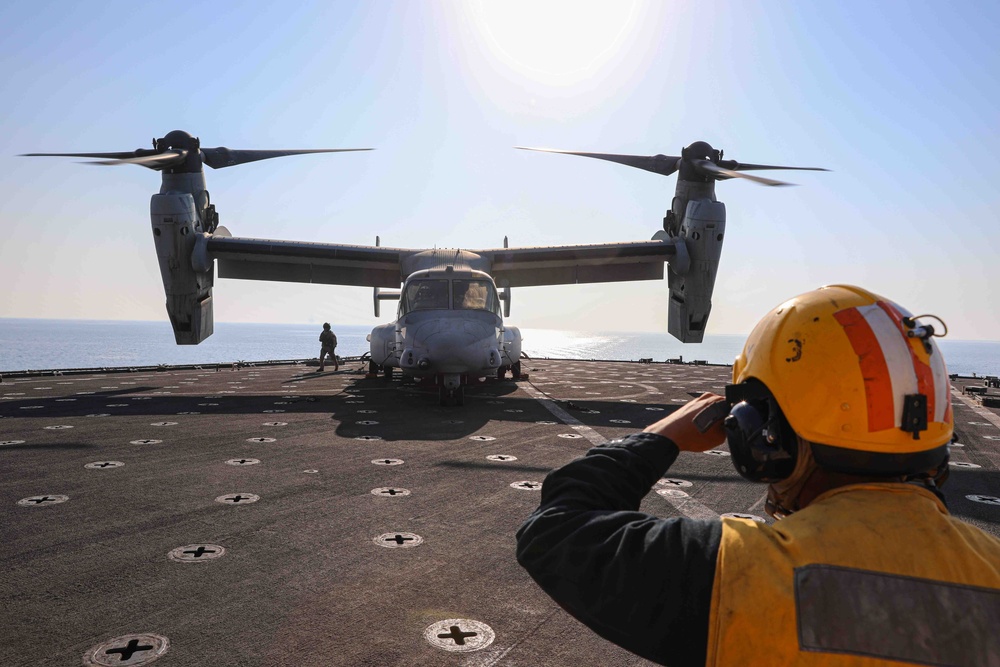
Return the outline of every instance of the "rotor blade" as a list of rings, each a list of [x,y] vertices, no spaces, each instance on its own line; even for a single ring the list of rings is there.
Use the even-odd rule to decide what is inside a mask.
[[[95,165],[112,165],[133,164],[154,169],[165,167],[183,162],[189,152],[186,150],[174,150],[173,149],[151,155],[108,160],[101,160],[85,163]]]
[[[713,175],[731,178],[740,178],[750,180],[763,185],[772,186],[790,186],[795,184],[767,178],[745,174],[729,169],[725,169],[718,166],[708,160],[693,160],[692,162],[698,171],[702,173],[708,172]]]
[[[748,164],[741,163],[734,161],[721,161],[719,165],[739,171],[760,170],[799,170],[822,171],[827,172],[831,170],[823,168],[803,167],[775,166],[770,165]],[[728,163],[731,162],[735,162],[734,166]]]
[[[202,161],[213,169],[217,169],[277,157],[305,154],[342,152],[365,151],[374,150],[369,148],[357,149],[317,149],[265,150],[232,150],[225,147],[202,148]]]
[[[667,176],[676,172],[681,157],[659,155],[651,156],[642,156],[611,154],[581,152],[542,148],[537,148],[516,146],[517,149],[582,156],[606,160]]]
[[[97,153],[36,153],[22,154],[19,156],[48,156],[71,157],[102,158],[109,159],[124,159],[142,156],[147,153],[154,154],[154,151],[140,149],[137,151]]]

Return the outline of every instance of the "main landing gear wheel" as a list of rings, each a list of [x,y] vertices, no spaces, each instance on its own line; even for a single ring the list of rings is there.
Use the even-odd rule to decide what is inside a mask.
[[[374,376],[377,374],[378,366],[372,361],[368,361],[368,375]]]
[[[393,377],[393,367],[387,365],[383,367],[385,381],[390,382]]]
[[[518,380],[521,373],[521,362],[517,362],[510,366],[500,366],[497,370],[497,379],[501,381],[505,379],[507,370],[510,370],[513,380]]]

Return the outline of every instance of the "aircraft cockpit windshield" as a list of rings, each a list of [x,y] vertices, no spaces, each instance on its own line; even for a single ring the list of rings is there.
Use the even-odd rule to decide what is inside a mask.
[[[488,310],[498,313],[496,294],[495,289],[490,281],[482,280],[474,280],[456,279],[452,281],[454,309],[475,309]]]
[[[487,310],[499,315],[500,311],[496,290],[491,281],[478,279],[419,279],[411,281],[406,287],[400,305],[401,314],[422,310]],[[449,299],[449,286],[451,290],[451,299]]]
[[[424,279],[412,281],[406,288],[405,295],[406,312],[420,310],[437,310],[449,308],[449,289],[448,280],[440,279]]]

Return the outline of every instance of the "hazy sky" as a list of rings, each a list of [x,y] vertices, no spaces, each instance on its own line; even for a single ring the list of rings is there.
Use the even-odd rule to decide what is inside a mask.
[[[512,150],[517,144],[599,152],[675,155],[694,140],[706,140],[738,161],[828,167],[833,173],[769,172],[800,187],[771,189],[740,180],[717,184],[729,218],[708,333],[746,333],[767,310],[788,297],[828,283],[858,283],[920,313],[938,314],[956,339],[1000,340],[1000,47],[1000,2],[714,2],[452,1],[79,3],[39,0],[0,7],[0,317],[166,320],[148,217],[148,197],[159,189],[159,174],[140,167],[84,167],[72,159],[15,157],[22,152],[130,151],[173,129],[187,129],[206,145],[239,148],[373,147],[373,152],[283,158],[206,173],[223,224],[236,236],[363,244],[403,247],[497,247],[506,234],[513,246],[646,240],[659,228],[676,180],[597,160]],[[585,330],[666,331],[667,288],[665,282],[514,289],[511,322],[522,326]],[[375,323],[370,289],[222,280],[214,288],[217,321]]]

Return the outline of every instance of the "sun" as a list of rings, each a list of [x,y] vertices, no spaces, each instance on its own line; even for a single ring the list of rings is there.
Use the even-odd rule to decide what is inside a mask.
[[[590,77],[615,56],[639,21],[638,1],[601,2],[594,0],[507,0],[500,2],[477,0],[472,7],[472,13],[487,48],[499,62],[522,76],[542,83],[554,85],[572,85]]]

